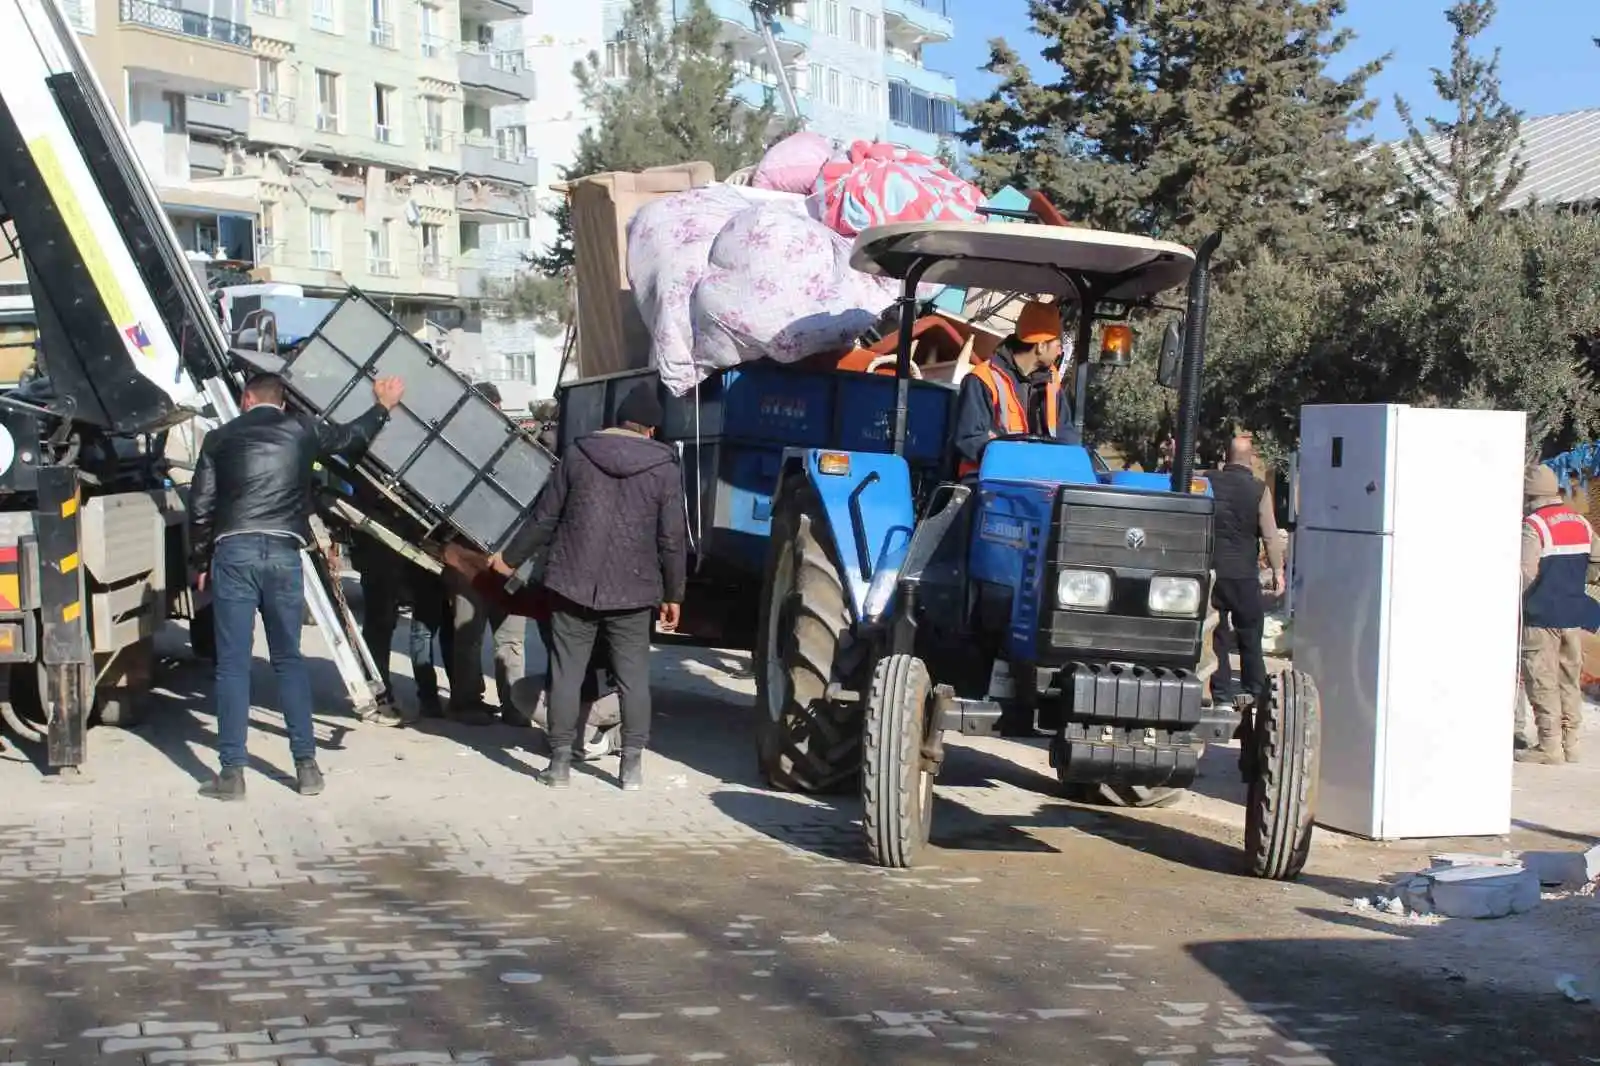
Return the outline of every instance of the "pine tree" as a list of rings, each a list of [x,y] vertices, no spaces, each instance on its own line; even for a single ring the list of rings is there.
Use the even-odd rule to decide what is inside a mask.
[[[720,22],[703,0],[693,0],[686,17],[674,21],[662,11],[658,0],[631,0],[619,34],[626,47],[625,75],[608,79],[600,56],[592,53],[572,71],[593,124],[581,133],[572,163],[562,170],[563,181],[609,171],[633,171],[694,161],[708,161],[720,177],[757,162],[770,142],[787,130],[770,102],[755,110],[735,99],[732,90],[741,76],[729,47],[720,38]],[[507,293],[510,309],[550,325],[567,323],[571,309],[570,278],[574,254],[569,210],[564,200],[551,211],[558,228],[555,241],[529,258],[531,269]]]
[[[1396,96],[1395,107],[1408,131],[1401,154],[1414,188],[1430,201],[1476,218],[1503,209],[1527,172],[1520,154],[1521,113],[1502,99],[1498,71],[1499,49],[1495,49],[1487,60],[1473,55],[1473,41],[1489,27],[1497,11],[1494,0],[1459,0],[1444,13],[1454,30],[1450,70],[1433,69],[1433,83],[1440,100],[1455,107],[1454,120],[1426,119],[1426,134],[1413,120],[1410,104]]]
[[[1071,220],[1190,242],[1218,228],[1227,234],[1223,256],[1240,260],[1262,250],[1300,259],[1337,237],[1359,232],[1393,210],[1399,179],[1388,155],[1351,131],[1376,112],[1365,85],[1382,67],[1379,59],[1336,78],[1326,69],[1351,41],[1351,32],[1334,25],[1346,6],[1341,0],[1030,0],[1033,31],[1045,41],[1037,65],[1051,76],[1041,81],[1005,40],[994,40],[987,69],[1001,80],[992,96],[964,108],[971,125],[964,138],[978,150],[970,161],[982,184],[1042,188]]]

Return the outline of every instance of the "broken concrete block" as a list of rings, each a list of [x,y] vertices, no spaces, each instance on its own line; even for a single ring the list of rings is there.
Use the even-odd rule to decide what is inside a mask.
[[[1470,918],[1496,918],[1532,910],[1540,901],[1540,882],[1533,872],[1519,866],[1514,868],[1493,865],[1451,867],[1428,872],[1431,888],[1429,894],[1435,912],[1449,917]]]
[[[1585,872],[1585,882],[1600,881],[1600,845],[1595,845],[1587,850],[1584,854]]]
[[[1520,857],[1523,865],[1534,873],[1542,885],[1577,889],[1590,880],[1583,852],[1530,851],[1522,853]]]
[[[1490,855],[1470,853],[1442,853],[1431,856],[1430,860],[1432,868],[1479,866],[1491,866],[1514,867],[1519,865],[1519,860],[1511,852],[1503,852],[1497,855]]]

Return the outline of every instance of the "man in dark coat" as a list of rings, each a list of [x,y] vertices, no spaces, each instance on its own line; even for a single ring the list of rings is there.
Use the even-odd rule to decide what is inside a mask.
[[[650,721],[649,656],[652,618],[658,613],[662,631],[676,630],[686,579],[685,520],[681,476],[674,449],[653,439],[664,417],[654,384],[641,384],[620,403],[614,427],[578,439],[566,453],[523,530],[494,562],[497,567],[516,569],[532,554],[536,531],[553,523],[543,581],[551,600],[549,729],[552,759],[541,780],[558,789],[569,785],[573,746],[580,715],[580,693],[597,637],[605,640],[611,673],[620,694],[623,739],[621,785],[629,791],[642,787],[642,753],[648,742]]]

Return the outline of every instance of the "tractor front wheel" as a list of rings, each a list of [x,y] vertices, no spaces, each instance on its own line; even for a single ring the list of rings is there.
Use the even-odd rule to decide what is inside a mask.
[[[1281,881],[1295,880],[1302,871],[1309,856],[1313,832],[1320,760],[1321,728],[1320,696],[1312,679],[1301,671],[1282,670],[1272,678],[1268,703],[1253,710],[1254,724],[1242,741],[1252,747],[1253,772],[1249,780],[1246,808],[1245,849],[1250,871],[1255,877]]]
[[[777,790],[811,793],[839,792],[850,786],[861,765],[861,725],[858,705],[828,699],[828,686],[848,681],[852,649],[850,612],[839,566],[825,539],[821,505],[809,483],[786,484],[774,506],[767,563],[760,599],[757,641],[754,659],[757,692],[755,721],[758,762],[767,782]]]
[[[911,868],[930,837],[936,769],[923,750],[932,725],[929,674],[923,662],[912,655],[894,654],[881,659],[874,670],[866,711],[862,777],[862,794],[867,842],[872,860],[881,867]]]

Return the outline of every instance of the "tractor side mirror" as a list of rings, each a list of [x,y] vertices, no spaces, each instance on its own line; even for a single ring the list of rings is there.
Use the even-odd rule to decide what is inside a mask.
[[[1181,371],[1182,340],[1180,330],[1176,323],[1169,323],[1164,332],[1160,349],[1157,370],[1157,381],[1163,388],[1176,389]]]

